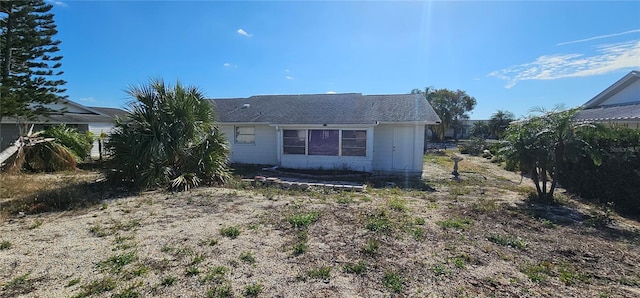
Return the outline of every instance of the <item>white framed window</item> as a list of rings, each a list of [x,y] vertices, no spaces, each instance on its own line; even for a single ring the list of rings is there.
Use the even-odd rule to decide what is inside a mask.
[[[293,129],[283,129],[283,154],[300,155],[342,156],[366,157],[367,149],[367,131],[365,130],[313,129],[306,130],[302,129],[297,130]]]
[[[366,135],[367,131],[365,130],[342,130],[341,149],[341,156],[366,156],[366,144],[367,139]]]
[[[255,144],[255,127],[253,126],[235,126],[235,139],[234,139],[236,144]]]

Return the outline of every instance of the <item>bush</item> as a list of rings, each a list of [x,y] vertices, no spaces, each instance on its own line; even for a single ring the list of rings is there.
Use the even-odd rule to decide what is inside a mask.
[[[473,138],[468,141],[462,144],[459,149],[462,154],[467,154],[475,156],[478,156],[483,153],[484,150],[487,149],[487,144],[484,138]]]
[[[149,85],[131,88],[127,93],[137,100],[130,105],[128,117],[117,119],[114,131],[107,146],[112,154],[110,180],[118,184],[124,184],[133,188],[146,189],[161,187],[183,190],[203,184],[225,182],[229,176],[227,165],[229,149],[225,138],[215,125],[213,107],[205,98],[201,91],[194,87],[184,87],[179,83],[172,89],[161,81],[152,81]]]
[[[559,178],[560,184],[568,190],[584,198],[594,202],[611,205],[619,211],[630,214],[640,214],[640,200],[637,200],[637,195],[640,191],[640,140],[640,130],[621,128],[613,128],[597,127],[580,131],[581,136],[592,149],[599,154],[600,165],[596,165],[589,156],[581,156],[577,161],[561,163]]]
[[[89,135],[81,133],[75,128],[68,127],[63,124],[53,126],[48,128],[41,133],[41,136],[47,138],[56,138],[55,142],[63,146],[73,153],[78,160],[81,161],[88,157],[91,151],[92,145],[92,139]]]

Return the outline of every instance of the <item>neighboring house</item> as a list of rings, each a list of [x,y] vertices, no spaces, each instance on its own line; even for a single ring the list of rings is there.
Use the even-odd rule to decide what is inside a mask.
[[[28,124],[34,124],[34,132],[53,125],[64,124],[77,129],[81,132],[91,131],[97,137],[103,132],[109,134],[115,125],[114,121],[117,116],[124,116],[127,112],[123,110],[115,108],[89,107],[68,100],[62,103],[48,105],[48,107],[58,111],[67,110],[62,114],[54,114],[25,122]],[[3,117],[0,126],[0,151],[6,148],[18,138],[20,132],[15,118],[11,117]],[[96,140],[93,145],[91,155],[94,159],[99,156],[98,147],[98,141]]]
[[[629,73],[589,101],[582,106],[582,110],[575,115],[575,120],[581,122],[602,123],[606,125],[617,126],[640,129],[640,71],[635,70]]]
[[[239,163],[276,165],[285,168],[310,169],[342,169],[368,172],[422,174],[425,126],[439,123],[440,119],[423,96],[417,94],[389,95],[364,95],[357,93],[345,94],[293,95],[271,95],[242,98],[214,100],[220,129],[226,134],[231,148],[231,162]]]

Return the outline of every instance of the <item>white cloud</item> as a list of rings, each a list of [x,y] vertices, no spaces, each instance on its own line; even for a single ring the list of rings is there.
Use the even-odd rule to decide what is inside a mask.
[[[327,94],[338,94],[334,91],[327,91]]]
[[[606,38],[618,36],[633,33],[640,33],[640,29],[633,29],[635,30],[631,30],[623,32],[611,34],[603,35],[596,36],[583,39],[575,40],[556,44],[556,46],[558,46],[576,43],[584,42],[589,41]]]
[[[640,40],[612,44],[605,44],[596,46],[596,54],[589,56],[580,53],[547,55],[541,56],[532,62],[513,66],[503,69],[491,72],[488,76],[493,76],[507,81],[506,88],[511,88],[516,85],[518,81],[531,80],[549,80],[573,77],[582,77],[605,74],[613,71],[640,67]]]
[[[237,65],[232,64],[228,63],[224,63],[223,66],[226,68],[237,68]]]
[[[290,76],[287,75],[285,78],[289,80],[293,80],[294,78]]]
[[[96,101],[94,97],[83,97],[85,98],[80,98],[79,101],[91,102],[95,102]]]
[[[241,28],[236,31],[237,33],[246,37],[250,37],[254,34],[251,34],[247,32]]]
[[[46,0],[46,2],[48,2],[54,5],[65,7],[69,6],[65,3],[65,2],[53,0]]]

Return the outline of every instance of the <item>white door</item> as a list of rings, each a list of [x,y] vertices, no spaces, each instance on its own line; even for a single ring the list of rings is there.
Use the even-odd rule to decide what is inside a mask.
[[[413,133],[413,127],[394,127],[393,132],[392,164],[392,169],[396,171],[404,171],[408,170],[412,168],[414,144]]]

